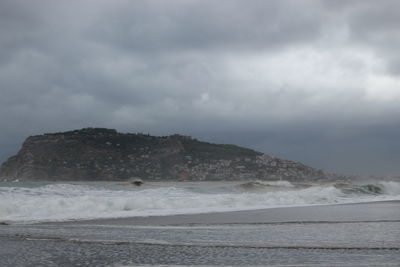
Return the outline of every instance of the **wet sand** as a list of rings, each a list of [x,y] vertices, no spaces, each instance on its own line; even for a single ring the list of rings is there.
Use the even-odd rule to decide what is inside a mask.
[[[282,208],[248,211],[202,214],[93,220],[23,225],[0,225],[0,252],[1,266],[138,266],[142,265],[177,266],[309,266],[399,266],[400,258],[400,201],[389,201],[387,202]]]

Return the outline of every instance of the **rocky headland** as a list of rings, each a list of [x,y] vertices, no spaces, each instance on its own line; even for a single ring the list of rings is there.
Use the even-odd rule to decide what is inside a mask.
[[[84,129],[58,133],[52,133],[28,137],[23,144],[19,152],[1,165],[0,174],[0,180],[15,181],[70,181],[74,180],[89,181],[117,181],[138,178],[149,181],[166,180],[189,180],[193,181],[214,180],[277,180],[282,179],[291,181],[312,180],[327,180],[339,177],[333,174],[328,174],[300,163],[277,158],[249,149],[233,145],[217,144],[199,141],[188,136],[176,135],[158,137],[142,134],[119,133],[115,130],[102,128],[84,128]]]

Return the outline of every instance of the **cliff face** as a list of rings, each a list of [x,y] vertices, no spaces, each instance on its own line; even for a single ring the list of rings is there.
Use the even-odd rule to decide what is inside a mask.
[[[201,142],[186,136],[177,135],[158,137],[140,134],[125,134],[119,133],[114,130],[99,128],[87,128],[79,130],[34,136],[27,138],[18,154],[10,158],[0,167],[0,180],[49,180],[53,181],[66,180],[108,180],[112,181],[129,179],[133,177],[137,177],[147,180],[214,180],[279,179],[291,180],[312,179],[323,179],[328,177],[323,172],[304,165],[300,163],[274,158],[256,151],[232,145],[221,145]]]

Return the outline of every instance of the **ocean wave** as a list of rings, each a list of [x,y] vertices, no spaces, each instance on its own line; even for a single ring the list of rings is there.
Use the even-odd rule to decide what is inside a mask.
[[[340,185],[335,184],[298,186],[284,181],[277,182],[252,182],[226,186],[224,190],[210,193],[205,190],[194,190],[196,186],[187,187],[181,186],[170,186],[131,188],[112,188],[105,186],[98,186],[63,184],[52,184],[36,187],[0,187],[0,221],[15,222],[31,222],[123,217],[140,216],[184,214],[259,209],[278,207],[364,202],[369,201],[400,200],[400,184],[396,182],[382,182],[374,184],[360,185]],[[247,190],[249,188],[266,188],[269,190]],[[237,190],[238,186],[246,190]]]
[[[245,182],[240,184],[236,186],[238,189],[245,190],[263,190],[268,189],[275,190],[279,188],[282,189],[294,189],[295,187],[293,184],[287,181],[248,181],[250,182]]]

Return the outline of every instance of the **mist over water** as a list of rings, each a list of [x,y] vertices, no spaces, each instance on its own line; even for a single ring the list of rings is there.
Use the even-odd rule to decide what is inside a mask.
[[[263,209],[268,208],[332,204],[365,202],[374,201],[400,200],[400,182],[382,182],[361,185],[337,183],[325,184],[293,184],[286,181],[264,182],[257,181],[255,182],[228,182],[148,183],[140,188],[127,184],[105,183],[69,184],[40,184],[16,183],[0,184],[0,221],[20,223],[29,222],[58,221],[82,219],[129,217],[136,216],[167,215]]]

